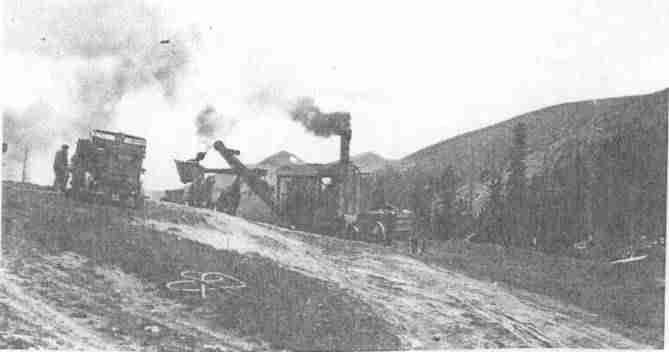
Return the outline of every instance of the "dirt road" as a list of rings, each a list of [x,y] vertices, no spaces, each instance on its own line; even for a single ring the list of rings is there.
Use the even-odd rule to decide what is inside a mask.
[[[252,224],[240,219],[212,212],[208,226],[185,225],[149,220],[150,225],[165,231],[176,231],[180,236],[219,248],[247,253],[254,252],[273,260],[288,268],[313,277],[333,282],[369,304],[377,314],[390,323],[406,348],[431,348],[547,347],[642,348],[647,347],[603,328],[591,325],[592,314],[545,297],[487,282],[479,281],[441,267],[432,266],[378,245],[346,241],[294,231],[289,231],[263,224]]]

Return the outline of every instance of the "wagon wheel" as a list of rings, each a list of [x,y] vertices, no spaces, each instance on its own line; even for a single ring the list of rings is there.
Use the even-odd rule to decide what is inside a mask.
[[[373,242],[387,242],[387,235],[385,226],[380,221],[376,221],[372,226],[370,229],[369,233]]]

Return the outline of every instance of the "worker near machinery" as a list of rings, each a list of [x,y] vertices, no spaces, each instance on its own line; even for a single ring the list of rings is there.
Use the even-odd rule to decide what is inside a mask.
[[[214,209],[215,205],[215,203],[213,199],[212,200],[212,196],[214,189],[215,184],[215,180],[214,176],[210,176],[205,178],[203,189],[203,196],[205,204],[204,206],[209,209]]]
[[[57,151],[55,155],[53,167],[55,175],[54,188],[64,193],[65,193],[66,189],[66,185],[68,180],[68,150],[69,146],[67,144],[62,145],[60,150]]]
[[[236,215],[237,210],[240,202],[241,196],[241,181],[239,176],[237,176],[231,185],[221,193],[217,202],[216,207],[218,211],[221,211],[233,216]]]
[[[198,167],[194,169],[195,174],[190,189],[189,196],[190,194],[190,202],[191,206],[200,207],[205,206],[204,202],[205,184],[205,176],[203,171],[201,167]],[[206,152],[198,152],[194,158],[186,161],[195,163],[199,166],[199,163],[206,157]]]
[[[223,191],[221,191],[215,204],[215,210],[221,212],[226,212],[227,203],[226,197],[226,193],[224,189]]]
[[[239,175],[235,179],[228,192],[229,196],[229,210],[228,214],[235,216],[240,203],[241,195],[241,181]]]

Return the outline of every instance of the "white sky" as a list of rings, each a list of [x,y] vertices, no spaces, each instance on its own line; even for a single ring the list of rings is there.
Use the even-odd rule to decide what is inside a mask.
[[[193,50],[194,56],[174,104],[165,102],[156,86],[125,97],[120,106],[116,129],[148,137],[145,184],[150,188],[172,187],[179,184],[172,159],[192,157],[198,147],[193,118],[207,104],[212,104],[221,114],[242,120],[229,136],[220,136],[228,145],[242,150],[242,160],[252,163],[281,150],[288,150],[309,161],[322,162],[336,160],[339,140],[312,137],[279,110],[254,110],[245,103],[247,96],[260,88],[271,87],[287,97],[312,96],[324,110],[346,110],[352,113],[353,133],[352,154],[373,150],[386,157],[399,158],[438,141],[549,105],[576,100],[652,92],[669,86],[669,1],[465,1],[451,2],[271,1],[204,2],[190,1],[158,3],[175,27],[195,29],[201,33],[201,41]],[[66,114],[70,105],[67,88],[62,86],[78,62],[52,59],[5,46],[2,69],[2,106],[19,109],[41,100]],[[35,182],[51,183],[50,163],[38,163],[31,175]],[[210,166],[225,166],[223,159],[210,153],[205,162]]]

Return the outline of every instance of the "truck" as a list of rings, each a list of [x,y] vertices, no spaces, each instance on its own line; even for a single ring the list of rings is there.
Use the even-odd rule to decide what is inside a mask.
[[[141,175],[146,171],[142,166],[145,157],[147,144],[144,138],[123,133],[96,129],[92,131],[88,139],[82,138],[77,141],[75,152],[72,157],[71,166],[71,187],[68,192],[73,198],[81,200],[109,204],[113,203],[122,206],[131,206],[138,209],[143,208],[145,196],[142,189]]]

